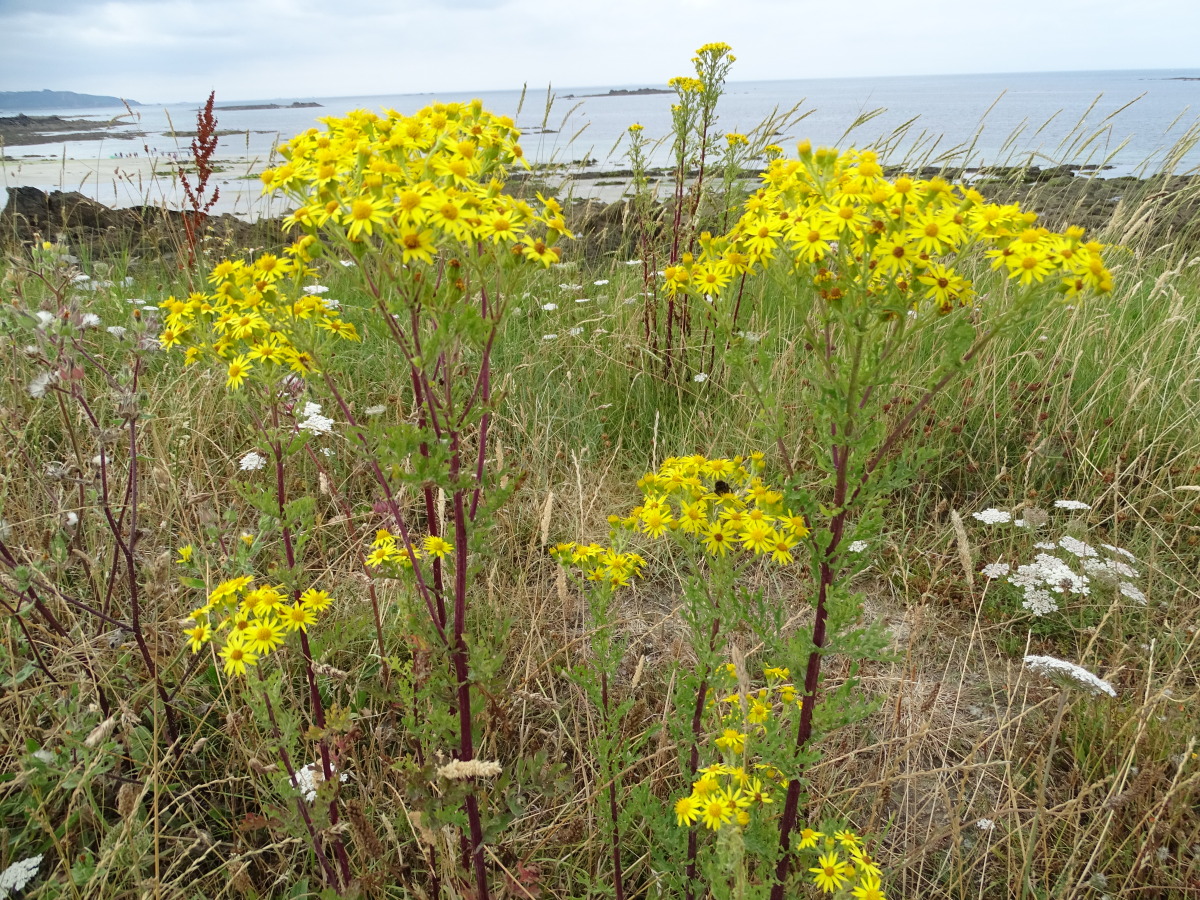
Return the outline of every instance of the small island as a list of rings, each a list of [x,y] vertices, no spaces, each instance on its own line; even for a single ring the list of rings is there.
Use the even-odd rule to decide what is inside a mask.
[[[653,95],[671,94],[676,93],[672,90],[660,88],[643,87],[635,89],[612,89],[605,93],[581,95],[574,95],[572,94],[564,95],[563,99],[577,99],[603,97],[619,97]]]
[[[290,104],[276,104],[272,103],[262,104],[240,105],[227,105],[214,107],[214,111],[218,112],[225,111],[240,111],[263,110],[286,109],[320,108],[324,105],[312,101],[304,102],[297,101]]]

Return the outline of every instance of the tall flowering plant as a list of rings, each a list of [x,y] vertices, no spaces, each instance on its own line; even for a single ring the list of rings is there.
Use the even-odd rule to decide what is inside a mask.
[[[702,242],[699,255],[664,270],[665,291],[705,307],[726,343],[731,361],[743,360],[787,479],[786,500],[813,524],[804,546],[816,581],[809,647],[795,668],[803,671],[802,704],[793,740],[800,760],[818,732],[822,659],[835,650],[846,651],[859,606],[847,583],[871,558],[867,551],[882,528],[882,509],[889,495],[916,476],[922,453],[904,453],[903,442],[917,417],[998,335],[1035,320],[1049,302],[1113,291],[1113,278],[1104,261],[1105,248],[1076,227],[1059,233],[1039,225],[1036,213],[987,202],[979,191],[936,178],[888,177],[873,151],[817,149],[802,141],[796,158],[775,157],[764,172],[760,189],[746,200],[740,220],[725,234]],[[784,402],[769,374],[774,352],[790,345],[805,347],[804,371],[814,387],[810,412],[819,453],[809,455],[812,474],[802,472]],[[737,332],[746,283],[763,278],[762,290],[780,297],[786,317],[769,340],[750,347]],[[803,778],[790,780],[781,810],[778,859],[771,900],[783,899],[793,865],[793,835],[798,822]],[[899,363],[915,351],[931,361],[924,384],[899,384]]]
[[[231,390],[243,394],[275,468],[270,506],[287,555],[282,586],[222,582],[201,608],[219,622],[199,621],[188,634],[197,647],[216,634],[226,671],[240,676],[291,631],[300,632],[316,728],[326,727],[305,633],[318,617],[309,585],[303,584],[300,538],[311,530],[311,498],[288,498],[283,468],[288,457],[304,452],[325,475],[326,463],[311,445],[315,435],[339,437],[372,477],[377,495],[366,513],[334,492],[353,536],[375,538],[363,553],[381,661],[390,659],[376,584],[386,579],[414,599],[407,622],[420,656],[402,686],[384,669],[388,683],[430,706],[409,705],[422,762],[446,752],[469,772],[492,770],[476,757],[475,682],[491,669],[484,640],[471,640],[468,615],[473,539],[504,494],[489,478],[487,448],[494,407],[492,353],[506,310],[502,288],[517,266],[550,267],[560,258],[559,240],[570,236],[557,202],[542,199],[537,208],[503,192],[503,178],[511,167],[527,165],[512,120],[489,113],[478,103],[433,105],[411,116],[357,111],[296,136],[281,150],[285,163],[262,174],[266,191],[281,193],[295,204],[284,225],[301,233],[284,256],[221,262],[210,275],[212,290],[169,302],[163,346],[186,348],[186,363],[217,365]],[[358,339],[369,328],[397,345],[407,368],[401,424],[385,426],[363,422],[341,378],[333,344]],[[488,897],[483,818],[475,775],[460,779],[463,827],[459,857],[472,874],[478,898]],[[324,298],[325,288],[314,281],[325,260],[339,260],[355,274],[369,303],[364,309]],[[346,887],[350,872],[326,868],[333,885]],[[336,784],[323,740],[324,782]],[[331,407],[328,417],[317,402],[300,403],[308,394]],[[441,869],[430,859],[430,878]]]

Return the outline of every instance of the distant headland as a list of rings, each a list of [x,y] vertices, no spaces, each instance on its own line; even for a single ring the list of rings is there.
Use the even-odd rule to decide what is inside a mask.
[[[40,91],[0,91],[0,109],[20,111],[34,109],[70,109],[99,108],[126,105],[134,107],[143,105],[134,100],[112,96],[85,94],[68,91],[54,91],[45,89]]]

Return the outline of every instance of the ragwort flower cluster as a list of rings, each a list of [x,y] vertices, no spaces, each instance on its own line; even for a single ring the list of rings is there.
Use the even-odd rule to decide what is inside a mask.
[[[628,586],[634,577],[640,577],[645,565],[645,559],[636,553],[622,553],[595,543],[583,544],[565,541],[550,548],[549,552],[562,566],[578,566],[586,580],[605,584],[615,589]]]
[[[728,828],[742,830],[749,826],[756,815],[767,819],[777,812],[773,790],[787,788],[788,779],[775,767],[764,761],[755,751],[755,741],[764,736],[769,722],[786,719],[801,706],[787,667],[769,667],[764,670],[765,685],[744,693],[737,689],[709,703],[719,714],[720,734],[712,741],[723,760],[697,770],[690,793],[676,800],[674,810],[678,827],[698,827],[715,832]],[[885,900],[880,881],[883,874],[859,835],[846,828],[829,829],[832,835],[808,826],[798,830],[795,850],[811,856],[809,870],[814,885],[829,894],[849,887],[855,900]],[[736,686],[738,680],[735,666],[727,664],[714,673],[714,687],[727,689]]]
[[[341,235],[353,245],[375,240],[399,249],[404,264],[432,264],[437,253],[463,245],[492,244],[506,246],[515,255],[548,267],[560,259],[559,239],[571,236],[556,200],[541,198],[541,211],[500,191],[509,166],[528,167],[513,120],[487,112],[478,99],[467,103],[434,104],[409,117],[388,109],[381,115],[363,110],[321,120],[328,130],[313,128],[291,139],[280,151],[288,162],[263,173],[264,191],[281,191],[300,203],[284,222],[315,236],[319,231]]]
[[[1037,225],[1037,213],[1022,211],[1018,204],[989,204],[976,189],[952,185],[940,178],[886,177],[874,151],[852,149],[844,153],[800,143],[798,159],[772,158],[762,177],[764,185],[746,201],[740,221],[724,236],[702,235],[700,253],[664,270],[666,292],[718,298],[732,282],[780,257],[813,278],[822,298],[830,301],[867,302],[885,311],[931,307],[942,313],[973,302],[973,283],[954,267],[969,249],[982,246],[993,267],[1024,286],[1051,282],[1068,296],[1112,290],[1112,277],[1103,260],[1103,244],[1084,240],[1085,231],[1074,226],[1059,234]]]
[[[160,306],[166,313],[159,340],[164,349],[186,347],[185,365],[206,359],[226,367],[226,387],[240,389],[252,372],[272,377],[289,371],[303,378],[318,371],[311,349],[318,334],[324,332],[345,340],[359,340],[355,326],[342,318],[339,305],[302,286],[302,282],[314,274],[307,264],[316,239],[306,236],[288,247],[283,257],[264,253],[254,261],[224,260],[208,276],[211,292],[193,292],[184,300],[171,296]]]
[[[784,507],[782,493],[765,483],[760,475],[763,457],[759,452],[746,457],[708,459],[701,455],[668,458],[656,472],[646,474],[637,482],[645,498],[626,518],[611,517],[610,524],[658,539],[670,532],[698,542],[709,556],[718,557],[740,553],[769,557],[779,565],[794,563],[793,548],[810,533],[804,517]]]
[[[372,545],[372,549],[365,559],[365,564],[372,569],[380,569],[389,572],[411,571],[415,560],[421,559],[423,555],[440,560],[451,554],[453,550],[452,544],[443,537],[435,535],[426,536],[422,542],[422,547],[412,546],[411,551],[404,546],[403,538],[398,538],[387,529],[378,529]]]
[[[223,581],[208,594],[204,604],[191,612],[188,617],[195,625],[184,630],[193,653],[199,652],[206,644],[215,643],[226,674],[244,676],[248,666],[255,666],[263,658],[282,646],[288,633],[307,630],[332,603],[332,597],[325,591],[309,588],[291,602],[285,588],[267,584],[255,585],[253,577],[246,575]]]

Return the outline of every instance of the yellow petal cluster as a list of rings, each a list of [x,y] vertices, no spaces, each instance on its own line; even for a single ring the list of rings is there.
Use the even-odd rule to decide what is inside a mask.
[[[313,238],[304,238],[289,247],[282,258],[266,252],[253,261],[225,260],[215,266],[208,278],[211,292],[194,292],[185,299],[170,297],[159,307],[165,311],[164,326],[158,338],[164,349],[185,348],[188,365],[206,357],[227,368],[227,387],[237,390],[252,372],[273,375],[286,369],[304,377],[315,371],[315,362],[308,347],[315,333],[326,332],[344,340],[358,340],[358,334],[353,324],[342,318],[338,305],[326,302],[317,293],[305,291],[301,284],[313,274],[306,264]]]
[[[810,533],[803,516],[784,507],[782,493],[764,482],[758,473],[762,465],[762,454],[753,454],[748,458],[710,458],[700,455],[667,458],[657,472],[648,473],[637,481],[645,499],[624,518],[614,517],[609,521],[614,526],[660,538],[670,532],[701,544],[707,554],[717,557],[746,552],[756,556],[764,556],[783,566],[794,562],[793,548]]]
[[[245,675],[248,666],[253,666],[283,644],[287,633],[305,630],[317,622],[317,616],[331,605],[332,599],[327,592],[309,588],[291,603],[283,586],[264,584],[256,586],[251,576],[242,576],[219,583],[207,596],[206,602],[188,615],[193,627],[183,629],[193,653],[214,641],[227,675]]]
[[[379,529],[372,544],[372,549],[365,559],[365,563],[369,568],[394,567],[407,570],[412,568],[414,559],[420,559],[422,555],[420,549],[414,546],[411,553],[403,546],[401,541],[387,529]]]
[[[580,567],[586,580],[604,583],[614,588],[626,587],[634,577],[640,577],[645,564],[644,558],[635,553],[619,553],[596,543],[584,544],[573,542],[564,542],[551,547],[549,552],[561,565]]]
[[[797,158],[772,158],[762,176],[763,186],[746,200],[741,218],[726,235],[702,241],[700,254],[664,271],[665,292],[718,297],[738,275],[757,272],[779,258],[810,278],[826,301],[865,302],[879,307],[882,312],[926,306],[942,312],[973,302],[973,283],[957,268],[973,249],[981,249],[995,268],[1022,285],[1053,283],[1066,295],[1112,290],[1112,277],[1103,260],[1104,245],[1084,239],[1084,229],[1069,228],[1061,234],[1037,225],[1037,214],[1024,211],[1016,204],[992,205],[976,190],[939,179],[887,178],[874,151],[852,149],[843,153],[801,142]]]
[[[502,192],[504,176],[512,166],[529,167],[519,142],[520,133],[510,118],[487,112],[479,99],[466,103],[433,104],[408,117],[390,109],[380,114],[363,110],[321,120],[326,130],[313,128],[291,139],[280,151],[287,163],[263,172],[264,192],[283,192],[299,204],[284,222],[312,234],[334,232],[353,243],[376,239],[398,249],[404,264],[431,264],[443,250],[461,254],[463,245],[486,243],[507,246],[515,255],[547,267],[559,260],[558,239],[571,236],[557,201],[539,197],[541,210]]]

